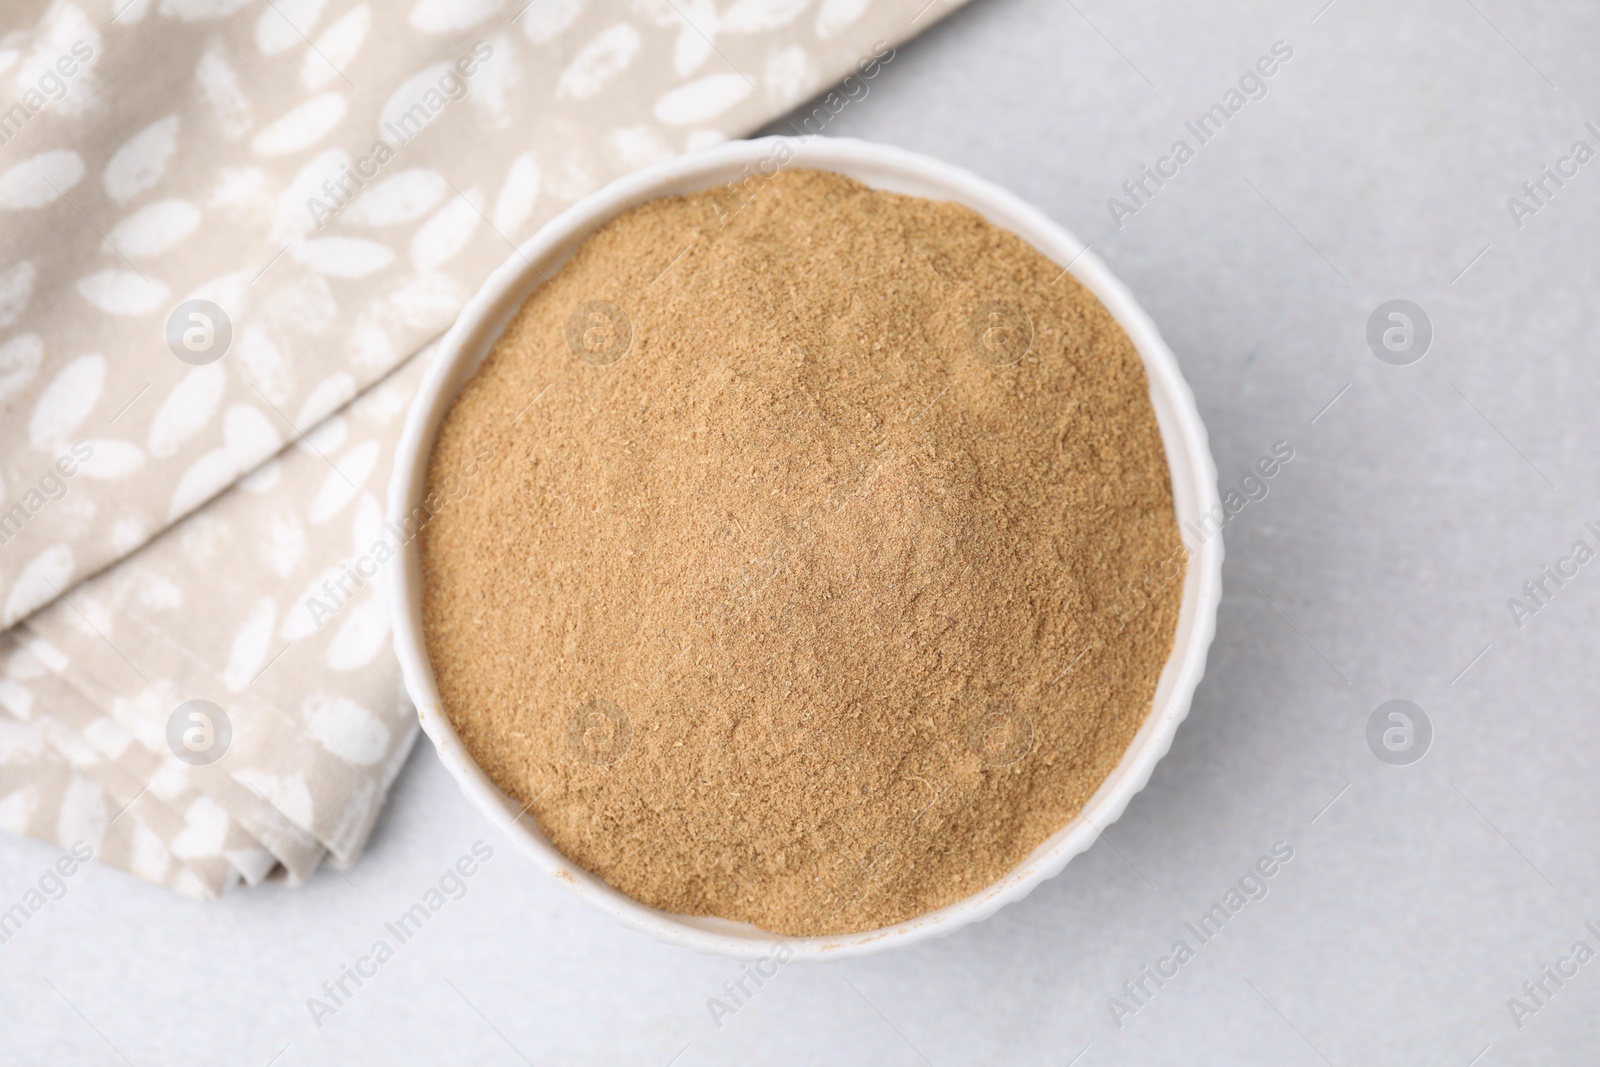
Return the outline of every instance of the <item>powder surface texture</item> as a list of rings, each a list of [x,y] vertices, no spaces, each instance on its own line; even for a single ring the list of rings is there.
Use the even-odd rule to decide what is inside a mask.
[[[727,190],[649,201],[600,229],[526,302],[445,417],[429,465],[430,519],[420,532],[426,640],[448,716],[473,758],[570,859],[647,906],[744,921],[776,934],[811,935],[876,929],[953,903],[1000,878],[1075,816],[1116,765],[1146,716],[1174,637],[1185,568],[1164,452],[1138,352],[1102,305],[1057,264],[962,206],[878,192],[833,173],[793,170]]]

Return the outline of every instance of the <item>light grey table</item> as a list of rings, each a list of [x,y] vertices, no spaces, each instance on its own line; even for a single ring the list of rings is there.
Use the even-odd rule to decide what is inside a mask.
[[[326,871],[305,888],[247,891],[204,905],[92,867],[0,953],[0,1062],[20,1063],[246,1064],[857,1063],[1499,1065],[1593,1063],[1600,1044],[1600,959],[1576,965],[1575,941],[1600,952],[1600,870],[1594,644],[1600,632],[1600,562],[1585,566],[1519,620],[1506,603],[1600,524],[1595,437],[1600,162],[1569,159],[1575,140],[1600,151],[1600,7],[1491,0],[1177,3],[1160,0],[981,0],[906,47],[829,131],[896,143],[969,167],[1012,188],[1092,243],[1162,327],[1198,396],[1225,489],[1280,440],[1296,457],[1228,527],[1225,598],[1207,675],[1170,755],[1107,838],[1020,904],[947,939],[865,961],[785,968],[719,1028],[706,1007],[740,966],[658,945],[583,909],[470,810],[424,742],[407,765],[365,859],[346,876]],[[305,1005],[480,838],[494,851],[466,888],[317,1029]],[[1161,162],[1277,40],[1294,53],[1165,184],[1132,201],[1120,187]],[[1369,316],[1395,298],[1420,306],[1434,335],[1424,359],[1401,367],[1379,359],[1366,341]],[[1373,711],[1394,698],[1420,706],[1433,732],[1424,758],[1407,766],[1380,761],[1366,737]],[[1204,945],[1188,929],[1278,841],[1294,857]],[[14,900],[56,856],[39,843],[0,837],[0,900]],[[1183,939],[1194,952],[1160,988],[1143,973]],[[1526,196],[1547,165],[1578,173]]]

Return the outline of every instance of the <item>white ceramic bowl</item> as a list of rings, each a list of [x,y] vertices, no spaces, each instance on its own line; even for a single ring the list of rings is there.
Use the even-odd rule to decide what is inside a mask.
[[[1169,465],[1179,526],[1199,519],[1218,503],[1215,469],[1192,394],[1155,326],[1101,261],[1073,236],[1019,198],[963,170],[899,149],[852,140],[771,138],[726,144],[664,163],[616,181],[550,221],[499,268],[468,303],[443,340],[409,412],[392,473],[387,513],[398,528],[421,502],[427,463],[438,427],[456,393],[466,384],[521,303],[595,230],[625,210],[656,197],[697,191],[780,166],[831,170],[884,190],[961,203],[1023,238],[1094,292],[1128,333],[1144,362]],[[422,634],[420,569],[416,542],[410,541],[388,567],[395,646],[408,693],[419,710],[421,724],[466,795],[545,869],[598,910],[667,942],[739,958],[759,958],[786,944],[796,958],[839,958],[876,952],[951,932],[1021,898],[1087,848],[1147,782],[1157,761],[1167,752],[1204,670],[1221,592],[1222,538],[1191,544],[1176,638],[1148,716],[1118,765],[1077,818],[1054,834],[1005,877],[955,904],[890,927],[853,934],[805,938],[781,937],[742,923],[661,912],[633,900],[567,859],[475,764],[445,714]]]

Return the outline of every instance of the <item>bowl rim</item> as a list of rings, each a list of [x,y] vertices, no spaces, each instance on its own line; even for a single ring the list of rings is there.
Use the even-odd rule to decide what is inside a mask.
[[[386,521],[401,547],[384,566],[395,651],[421,726],[466,797],[544,870],[597,910],[665,942],[732,958],[835,959],[869,954],[951,933],[1021,899],[1088,848],[1145,785],[1170,746],[1203,674],[1221,596],[1222,536],[1199,520],[1222,514],[1206,430],[1176,360],[1151,319],[1099,258],[1066,229],[1014,194],[961,168],[900,148],[852,139],[813,136],[736,140],[663,162],[613,181],[549,220],[488,277],[441,340],[407,413],[388,489]],[[876,188],[962,203],[1026,241],[1093,291],[1127,333],[1142,358],[1164,446],[1187,563],[1178,627],[1148,715],[1115,768],[1080,811],[1005,876],[958,902],[888,927],[855,933],[804,937],[771,934],[739,922],[666,913],[630,898],[568,859],[541,832],[535,819],[497,788],[470,756],[445,715],[422,635],[420,565],[416,538],[403,536],[420,505],[428,461],[442,416],[522,303],[598,227],[645,200],[772,174],[793,166],[840,172]]]

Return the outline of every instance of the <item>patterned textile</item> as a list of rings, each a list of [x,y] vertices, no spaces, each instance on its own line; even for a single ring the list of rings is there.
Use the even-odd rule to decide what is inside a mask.
[[[893,58],[893,45],[932,23],[960,0],[531,0],[109,0],[52,3],[34,26],[0,36],[0,627],[0,812],[0,828],[68,845],[86,841],[103,861],[196,896],[355,860],[417,731],[392,658],[383,592],[370,578],[392,448],[429,348],[483,278],[552,214],[621,173],[756,127],[845,76],[805,123],[810,132],[865,95]]]

